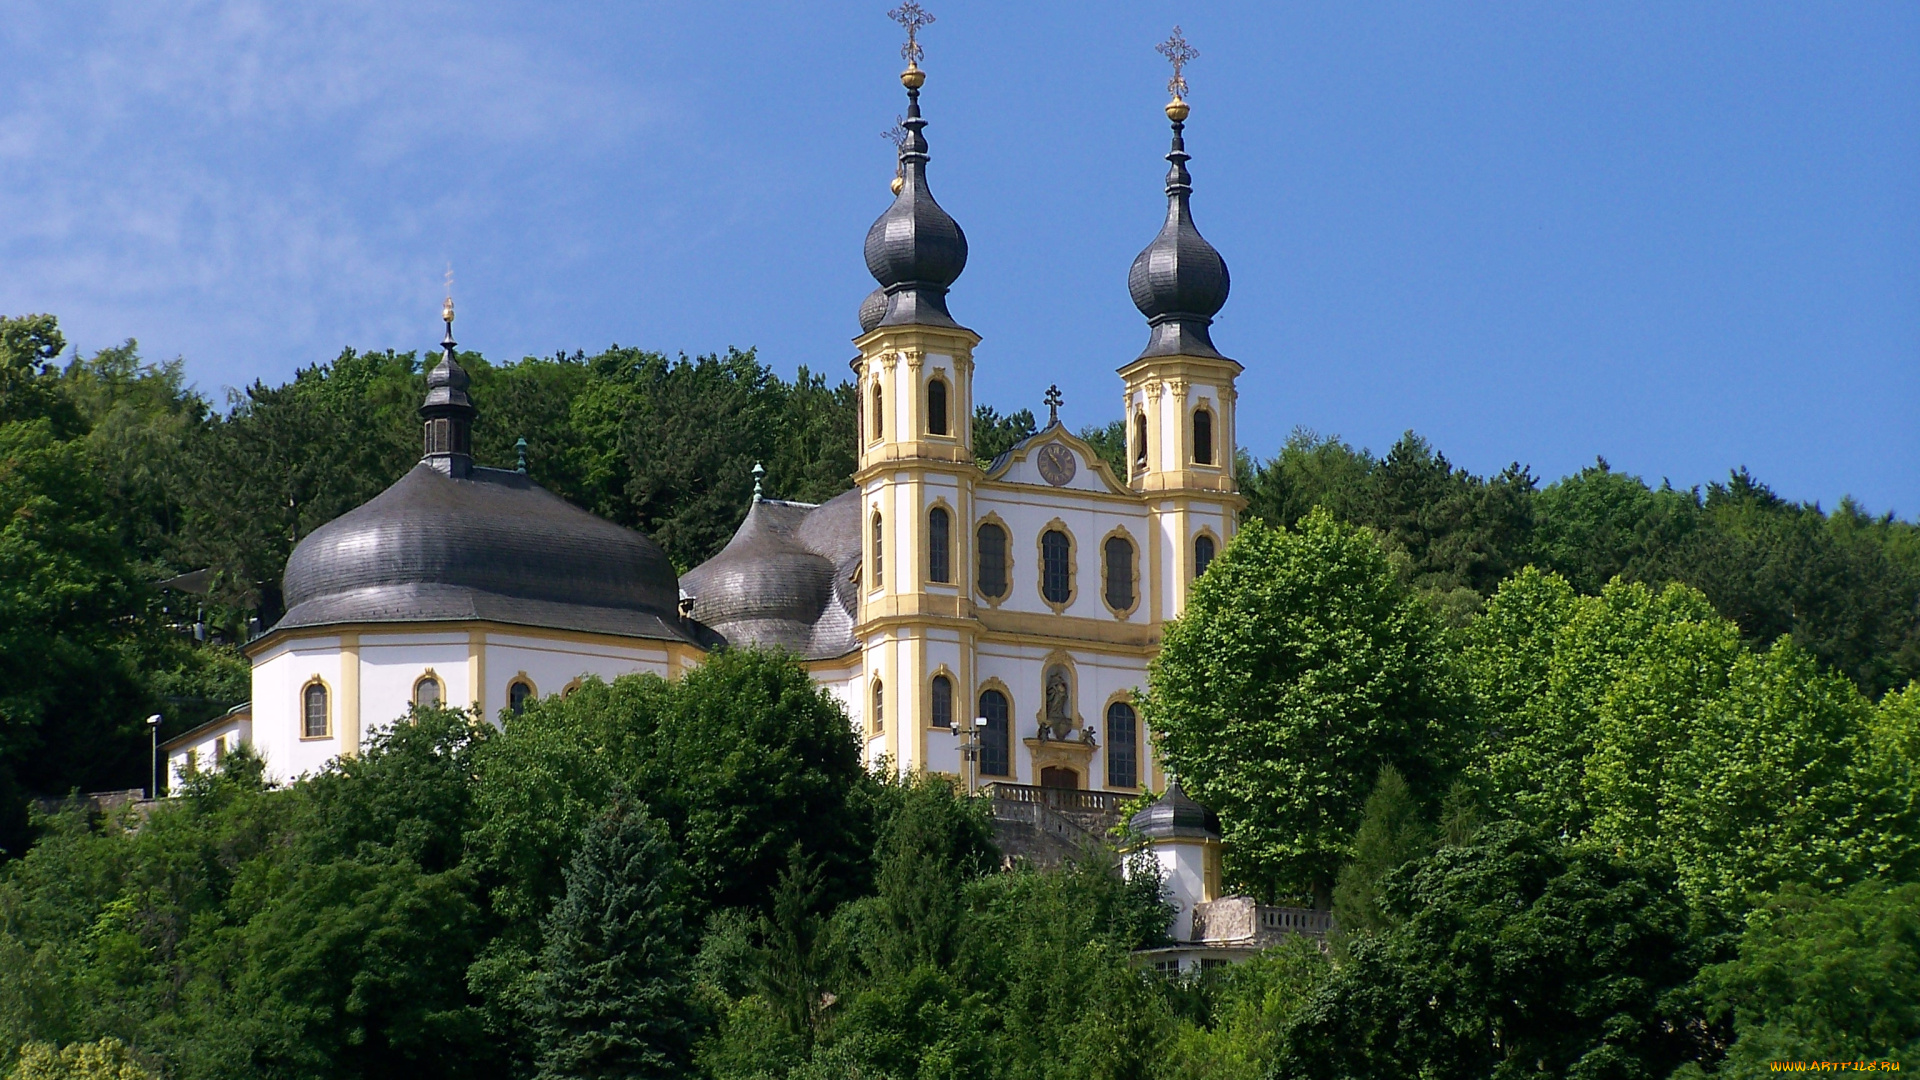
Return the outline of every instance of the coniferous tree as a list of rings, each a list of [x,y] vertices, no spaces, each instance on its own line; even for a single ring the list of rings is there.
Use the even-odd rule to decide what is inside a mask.
[[[1341,872],[1334,894],[1335,918],[1344,934],[1369,933],[1385,927],[1387,918],[1379,905],[1381,885],[1388,874],[1426,851],[1432,837],[1417,802],[1400,771],[1390,766],[1383,766],[1364,808],[1361,826],[1355,835],[1353,858]]]
[[[566,872],[566,891],[545,922],[539,990],[531,1017],[540,1052],[539,1075],[543,1080],[581,1080],[605,1077],[673,1078],[690,1075],[692,1045],[698,1032],[687,972],[692,940],[685,924],[683,872],[664,828],[642,810],[617,796],[613,808],[586,828],[581,847]]]

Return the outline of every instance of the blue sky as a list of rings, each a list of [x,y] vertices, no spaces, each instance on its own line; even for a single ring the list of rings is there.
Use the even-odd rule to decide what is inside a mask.
[[[1214,337],[1243,364],[1241,440],[1266,456],[1298,425],[1382,450],[1409,427],[1476,472],[1518,460],[1551,479],[1604,456],[1617,467],[1689,487],[1743,464],[1788,496],[1920,514],[1920,5],[1643,3],[1467,4],[994,3],[928,0],[939,21],[925,32],[932,189],[968,232],[973,255],[950,306],[985,338],[977,357],[980,401],[1037,408],[1048,382],[1061,384],[1073,426],[1118,416],[1117,368],[1145,342],[1124,274],[1163,214],[1165,65],[1151,49],[1177,21],[1203,55],[1190,67],[1196,220],[1230,263],[1235,288]],[[857,303],[871,287],[859,243],[888,198],[892,151],[879,135],[903,108],[889,1],[826,4],[12,3],[0,23],[0,312],[52,311],[87,351],[136,336],[149,358],[179,357],[209,394],[329,358],[343,346],[419,348],[435,342],[442,273],[454,264],[462,343],[497,359],[618,343],[693,353],[754,345],[773,366],[845,374]]]

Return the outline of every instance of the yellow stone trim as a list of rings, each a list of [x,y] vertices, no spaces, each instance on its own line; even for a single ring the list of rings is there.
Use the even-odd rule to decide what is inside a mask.
[[[984,782],[987,777],[1018,782],[1019,772],[1013,749],[1016,742],[1014,729],[1017,715],[1017,697],[1006,683],[997,677],[989,677],[978,684],[973,694],[971,714],[967,719],[968,724],[975,718],[984,716],[984,711],[980,706],[981,698],[990,690],[1001,693],[1007,701],[1008,772],[1003,774],[988,774],[981,771],[976,763],[976,778]],[[985,728],[979,730],[983,740]]]
[[[933,366],[928,368],[922,384],[922,399],[924,419],[920,429],[922,437],[947,442],[959,442],[957,431],[960,425],[956,420],[954,405],[958,396],[954,381],[946,376],[944,367]],[[947,392],[946,424],[948,431],[944,435],[931,430],[931,399],[932,387],[937,382],[943,384]],[[970,424],[971,417],[966,420]]]
[[[1207,472],[1218,472],[1224,467],[1220,459],[1220,438],[1222,425],[1220,413],[1213,408],[1211,398],[1203,396],[1196,399],[1192,407],[1187,410],[1186,462],[1190,468]],[[1211,441],[1210,453],[1214,460],[1210,462],[1202,462],[1197,459],[1198,440],[1196,434],[1198,416],[1204,412],[1208,415]]]
[[[1017,561],[1014,557],[1014,534],[1009,524],[995,512],[989,511],[976,519],[971,527],[970,534],[973,542],[974,564],[969,567],[973,581],[972,593],[987,603],[989,608],[996,609],[1012,596],[1014,567]],[[989,596],[980,590],[978,567],[979,548],[978,535],[980,527],[985,524],[993,524],[1000,528],[1005,539],[1003,550],[1005,562],[1002,576],[1006,589],[998,596]]]
[[[1077,574],[1077,537],[1061,518],[1055,517],[1036,531],[1035,538],[1037,562],[1035,580],[1036,596],[1057,615],[1063,615],[1078,597]],[[1066,536],[1069,544],[1067,574],[1068,591],[1066,600],[1056,603],[1046,596],[1044,587],[1046,571],[1044,549],[1044,539],[1049,532],[1057,530]]]
[[[1203,537],[1211,539],[1214,545],[1213,559],[1218,559],[1225,549],[1225,543],[1210,525],[1203,524],[1194,530],[1188,540],[1185,565],[1188,582],[1196,580],[1200,574],[1196,547],[1198,540]]]
[[[1116,371],[1129,386],[1139,385],[1177,377],[1200,382],[1230,382],[1245,370],[1237,361],[1224,358],[1206,358],[1185,356],[1139,358],[1119,367]]]
[[[283,642],[338,637],[351,633],[365,637],[440,634],[456,639],[474,632],[486,632],[545,641],[614,646],[631,650],[655,649],[700,655],[699,647],[674,639],[630,636],[503,623],[487,620],[440,620],[413,622],[355,622],[272,631],[244,647],[244,654],[251,659]],[[372,647],[390,647],[376,642]]]
[[[352,632],[341,633],[340,651],[341,673],[341,692],[340,713],[343,732],[342,751],[345,756],[356,756],[361,745],[360,684],[360,649],[359,634]]]
[[[1056,666],[1065,668],[1068,677],[1069,705],[1076,732],[1081,731],[1087,726],[1083,715],[1079,709],[1080,679],[1075,658],[1068,651],[1056,648],[1041,660],[1040,671],[1041,679],[1039,688],[1040,702],[1035,715],[1036,724],[1042,726],[1047,723],[1045,694],[1048,673]]]
[[[1147,763],[1145,725],[1132,690],[1120,690],[1111,693],[1101,706],[1099,732],[1102,749],[1110,755],[1114,746],[1109,712],[1114,704],[1125,704],[1134,711],[1135,763],[1136,783],[1131,786],[1111,784],[1111,762],[1103,755],[1103,764],[1107,767],[1101,783],[1102,789],[1124,791],[1136,793],[1140,792],[1140,781],[1145,779]]]
[[[537,701],[540,696],[536,683],[525,670],[520,670],[507,681],[505,689],[505,698],[503,702],[503,708],[510,710],[512,699],[512,688],[517,683],[524,683],[528,688],[528,700]]]
[[[434,684],[437,692],[439,703],[442,708],[449,707],[446,684],[437,674],[433,667],[424,668],[423,674],[414,680],[409,703],[417,707],[421,685],[430,682]]]
[[[469,706],[482,718],[488,715],[485,696],[486,682],[485,662],[486,658],[487,632],[481,628],[475,628],[469,631],[468,653]]]
[[[1119,480],[1092,446],[1063,428],[1058,428],[1042,433],[1015,450],[996,468],[983,474],[984,481],[999,483],[1010,488],[1026,488],[1041,487],[1047,490],[1067,492],[1077,495],[1111,495],[1132,501],[1138,498],[1130,488]],[[1090,472],[1099,477],[1108,490],[1102,492],[1009,481],[1003,479],[1015,464],[1025,461],[1042,447],[1051,443],[1061,443],[1086,460]]]
[[[334,736],[335,691],[320,673],[316,672],[300,685],[297,698],[296,722],[300,742],[317,742],[331,740]],[[324,734],[313,736],[306,734],[306,698],[308,689],[317,684],[325,691],[327,718],[326,730]]]
[[[1140,543],[1123,524],[1117,525],[1100,539],[1099,556],[1101,568],[1099,593],[1102,605],[1117,619],[1126,620],[1140,607],[1143,590],[1140,568],[1141,558]],[[1128,544],[1131,556],[1127,572],[1130,576],[1132,603],[1124,609],[1116,608],[1109,602],[1107,585],[1111,568],[1108,564],[1108,542],[1116,538],[1125,540]]]
[[[1075,772],[1081,781],[1078,790],[1091,790],[1091,764],[1094,748],[1082,742],[1030,739],[1022,740],[1028,751],[1031,783],[1040,785],[1042,770],[1048,767],[1066,768]]]
[[[958,540],[962,518],[955,507],[942,495],[935,495],[922,509],[922,521],[926,534],[925,543],[915,545],[919,553],[921,581],[932,586],[959,589],[961,569],[957,555],[962,547]],[[948,518],[948,578],[942,582],[931,578],[931,545],[932,541],[931,514],[934,509],[944,509]]]
[[[958,697],[962,684],[959,678],[946,663],[942,662],[931,670],[922,681],[924,687],[923,710],[926,722],[920,726],[929,730],[948,730],[933,724],[932,693],[934,679],[944,676],[948,678],[952,703],[957,708],[960,703]],[[923,655],[926,650],[927,640],[921,639]],[[953,719],[957,726],[960,719],[956,713]],[[924,668],[927,659],[923,656],[922,667]]]

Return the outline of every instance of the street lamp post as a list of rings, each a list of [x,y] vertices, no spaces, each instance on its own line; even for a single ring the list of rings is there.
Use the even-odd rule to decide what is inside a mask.
[[[149,716],[146,721],[150,729],[151,743],[150,763],[151,781],[151,786],[149,790],[149,799],[158,799],[159,760],[158,751],[158,732],[162,718],[161,714],[156,713]]]
[[[979,756],[981,748],[981,733],[987,724],[986,717],[975,717],[972,723],[973,727],[970,732],[955,731],[961,738],[958,748],[961,755],[963,776],[966,778],[968,795],[975,795],[978,784],[979,766]]]

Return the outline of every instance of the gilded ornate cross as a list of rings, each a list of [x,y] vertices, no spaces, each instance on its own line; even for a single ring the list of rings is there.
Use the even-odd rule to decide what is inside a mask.
[[[1185,64],[1199,57],[1199,52],[1184,39],[1180,26],[1175,26],[1168,40],[1154,47],[1172,64],[1173,75],[1168,84],[1170,92],[1175,100],[1183,101],[1188,88],[1183,72]]]
[[[1049,387],[1043,400],[1050,410],[1050,424],[1058,423],[1058,409],[1065,402],[1056,383]]]
[[[936,21],[934,16],[922,8],[917,0],[906,0],[901,5],[888,13],[889,18],[899,23],[907,31],[907,40],[901,50],[902,57],[907,60],[910,66],[916,66],[918,60],[924,56],[922,47],[917,43],[917,32],[923,27]]]

